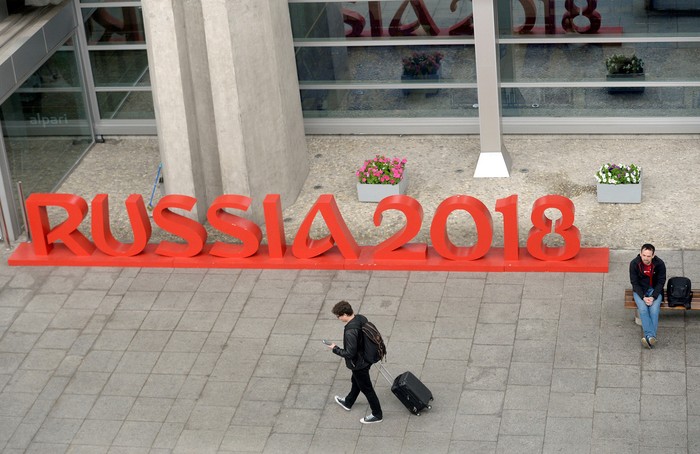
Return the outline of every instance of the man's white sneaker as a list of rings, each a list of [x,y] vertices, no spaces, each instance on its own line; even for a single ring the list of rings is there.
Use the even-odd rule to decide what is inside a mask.
[[[380,418],[378,418],[373,415],[370,415],[365,417],[360,420],[361,423],[366,424],[378,423],[382,421],[382,419]]]
[[[335,401],[344,409],[347,411],[349,411],[352,409],[346,405],[344,399],[339,396],[336,395],[335,397]]]

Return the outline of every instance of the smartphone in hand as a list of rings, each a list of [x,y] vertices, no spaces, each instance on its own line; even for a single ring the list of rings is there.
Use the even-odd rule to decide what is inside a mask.
[[[324,344],[329,346],[332,345],[332,342],[328,341],[327,339],[323,339],[322,341]]]

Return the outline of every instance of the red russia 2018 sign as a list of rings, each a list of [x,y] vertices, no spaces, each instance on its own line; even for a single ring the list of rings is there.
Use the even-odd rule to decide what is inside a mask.
[[[535,201],[530,216],[532,224],[525,247],[519,247],[518,238],[517,194],[498,200],[494,209],[503,216],[503,248],[492,248],[493,218],[487,207],[475,197],[457,194],[444,200],[435,211],[430,227],[431,247],[424,243],[409,243],[420,231],[423,220],[423,208],[417,200],[405,195],[387,197],[377,205],[373,219],[375,226],[381,225],[384,211],[393,210],[401,212],[406,219],[404,227],[378,245],[362,246],[357,244],[345,222],[332,195],[321,195],[309,211],[290,245],[286,244],[280,196],[272,193],[264,198],[263,205],[267,245],[260,244],[263,237],[260,225],[226,210],[248,211],[252,200],[243,195],[222,195],[207,209],[207,219],[213,228],[238,240],[234,243],[217,242],[207,243],[207,232],[199,222],[177,213],[173,209],[189,211],[195,206],[196,198],[182,195],[164,196],[153,210],[153,220],[158,227],[180,238],[182,242],[162,241],[156,244],[149,243],[152,227],[142,196],[135,194],[129,196],[125,203],[133,234],[133,243],[122,243],[113,237],[109,223],[108,195],[98,194],[91,202],[91,240],[78,230],[88,211],[87,202],[76,194],[36,194],[30,196],[26,202],[28,220],[33,242],[20,244],[7,262],[12,266],[97,266],[316,269],[464,271],[537,271],[608,272],[608,248],[581,248],[579,230],[574,224],[574,206],[572,200],[559,195],[546,195]],[[473,246],[457,246],[450,240],[447,230],[447,218],[455,211],[467,211],[476,226],[477,240]],[[310,238],[311,225],[319,214],[330,233],[321,239]],[[67,212],[67,220],[51,227],[47,207],[59,207]],[[563,246],[551,247],[545,244],[545,235],[560,235]],[[545,210],[552,208],[562,214],[555,222],[545,216]]]

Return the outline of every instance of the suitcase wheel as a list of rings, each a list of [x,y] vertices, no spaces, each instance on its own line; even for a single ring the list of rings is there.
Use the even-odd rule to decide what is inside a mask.
[[[430,406],[429,404],[427,407],[428,410],[431,410],[432,408],[431,404]]]

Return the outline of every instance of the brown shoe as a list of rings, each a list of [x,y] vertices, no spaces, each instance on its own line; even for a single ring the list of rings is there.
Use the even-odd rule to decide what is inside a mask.
[[[648,342],[651,348],[655,347],[657,343],[657,339],[653,336],[648,338]]]
[[[652,348],[647,338],[646,337],[642,337],[641,340],[642,345],[647,348],[650,349]]]

